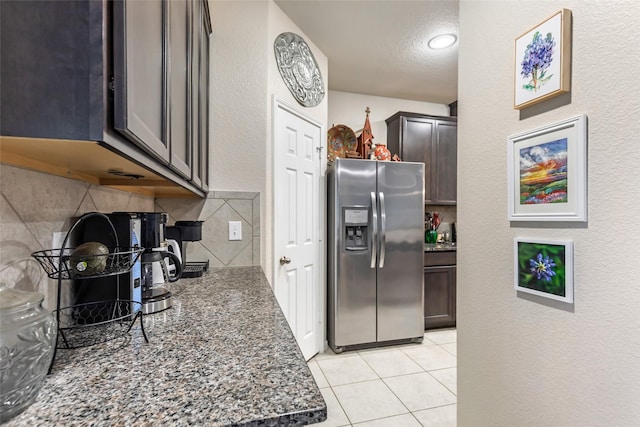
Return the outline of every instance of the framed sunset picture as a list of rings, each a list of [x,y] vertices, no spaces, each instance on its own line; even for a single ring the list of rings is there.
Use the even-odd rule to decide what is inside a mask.
[[[560,240],[528,239],[515,237],[514,242],[514,286],[515,290],[569,303],[574,303],[573,272],[573,241]]]
[[[508,179],[509,203],[508,216],[510,221],[574,221],[587,222],[587,115],[580,115],[549,125],[508,137]]]

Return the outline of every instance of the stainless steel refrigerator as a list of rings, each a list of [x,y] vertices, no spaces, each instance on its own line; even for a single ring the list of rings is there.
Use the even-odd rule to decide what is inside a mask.
[[[424,188],[424,163],[386,162],[337,158],[327,171],[328,183],[328,261],[327,323],[329,345],[334,352],[341,352],[346,349],[405,340],[422,342],[424,331],[423,296]]]

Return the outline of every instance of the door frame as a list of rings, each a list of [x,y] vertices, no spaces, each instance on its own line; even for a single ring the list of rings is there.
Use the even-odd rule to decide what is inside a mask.
[[[303,114],[274,94],[272,98],[272,108],[271,112],[272,118],[271,136],[272,142],[272,180],[271,187],[272,195],[271,199],[272,209],[271,221],[272,229],[272,270],[273,284],[272,289],[275,295],[277,273],[279,266],[278,250],[276,246],[277,240],[276,215],[275,217],[277,187],[275,178],[277,169],[280,164],[276,154],[277,126],[278,108],[301,119],[320,129],[320,137],[318,155],[319,168],[318,199],[318,221],[317,250],[315,256],[315,261],[318,268],[319,275],[316,287],[316,300],[319,304],[316,308],[317,330],[316,350],[322,353],[326,348],[326,227],[326,171],[327,167],[326,156],[326,138],[322,138],[326,133],[326,125]]]

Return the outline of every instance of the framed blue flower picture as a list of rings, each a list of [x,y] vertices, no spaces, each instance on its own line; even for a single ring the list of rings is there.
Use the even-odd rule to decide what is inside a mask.
[[[516,290],[568,303],[574,303],[573,270],[573,242],[568,240],[529,239],[516,237],[514,241],[514,286]]]
[[[515,41],[514,109],[520,110],[558,95],[570,91],[571,33],[571,11],[567,9],[562,9],[519,37]]]

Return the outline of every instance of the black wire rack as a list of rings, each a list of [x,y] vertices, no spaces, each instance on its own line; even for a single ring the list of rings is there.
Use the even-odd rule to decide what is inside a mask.
[[[50,278],[63,280],[80,278],[83,279],[88,279],[121,274],[130,270],[144,250],[138,247],[129,247],[125,248],[115,247],[107,254],[84,256],[83,259],[94,265],[105,266],[98,271],[92,270],[90,273],[85,274],[72,267],[72,259],[73,248],[48,249],[32,253],[32,255],[40,264]]]
[[[59,338],[57,348],[71,349],[85,347],[118,338],[128,333],[139,317],[142,334],[146,337],[142,320],[142,305],[139,301],[125,300],[110,300],[108,301],[94,302],[75,305],[56,310],[56,314],[59,321],[58,326]]]
[[[61,248],[33,252],[31,256],[37,260],[50,278],[57,279],[57,301],[55,313],[58,329],[54,354],[49,369],[50,373],[55,360],[57,348],[71,349],[90,346],[124,336],[129,333],[138,318],[145,342],[148,342],[143,322],[141,301],[120,299],[118,294],[115,300],[93,302],[61,307],[62,281],[70,279],[90,279],[126,273],[130,271],[145,248],[138,247],[120,247],[115,228],[109,217],[101,213],[93,212],[82,215],[66,234]],[[83,258],[91,265],[99,267],[86,270],[87,274],[72,266],[72,254],[74,249],[66,247],[70,237],[78,225],[92,217],[103,218],[109,225],[114,236],[116,245],[105,254],[94,255]]]

